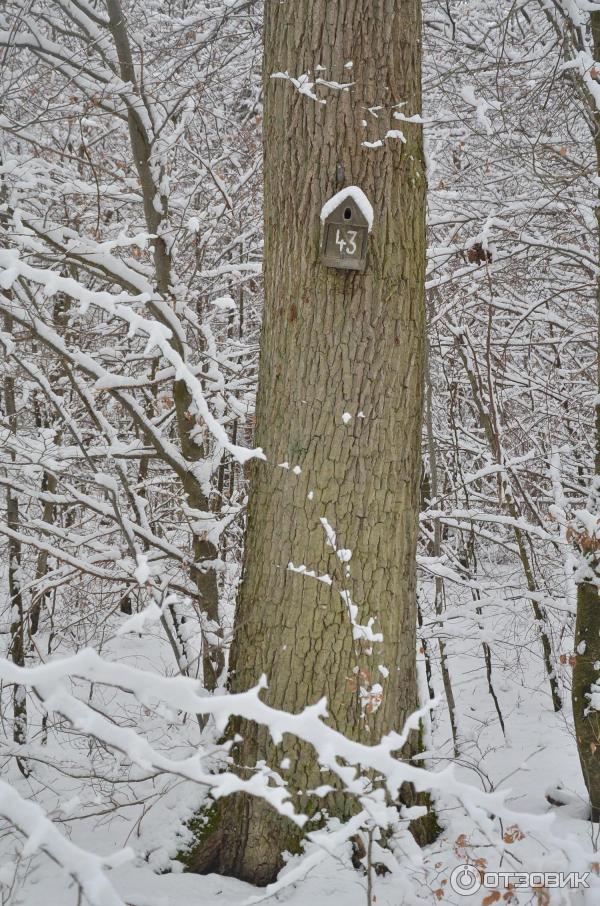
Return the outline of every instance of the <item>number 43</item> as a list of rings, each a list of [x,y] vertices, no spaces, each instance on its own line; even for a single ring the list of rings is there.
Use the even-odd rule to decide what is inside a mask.
[[[339,248],[341,253],[351,256],[355,255],[357,250],[356,242],[357,232],[352,230],[346,230],[346,238],[340,235],[340,230],[337,228],[336,235],[336,244]]]

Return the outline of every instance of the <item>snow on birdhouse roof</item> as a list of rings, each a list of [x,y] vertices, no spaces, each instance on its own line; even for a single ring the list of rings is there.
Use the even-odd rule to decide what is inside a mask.
[[[324,222],[335,210],[340,205],[344,202],[350,199],[354,202],[367,222],[369,232],[371,232],[373,224],[374,216],[373,207],[364,192],[358,186],[349,186],[339,191],[323,205],[320,216],[321,222]]]

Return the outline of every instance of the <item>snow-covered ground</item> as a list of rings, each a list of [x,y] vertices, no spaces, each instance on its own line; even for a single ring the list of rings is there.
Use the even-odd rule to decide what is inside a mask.
[[[527,601],[508,597],[483,618],[493,653],[493,681],[506,727],[505,741],[487,685],[480,637],[473,632],[471,615],[451,622],[452,636],[447,638],[448,661],[456,702],[459,755],[455,758],[444,700],[435,710],[425,763],[434,772],[454,763],[457,778],[482,791],[507,793],[503,805],[529,815],[555,815],[552,836],[529,831],[527,819],[496,827],[495,843],[475,816],[469,816],[453,796],[443,793],[436,797],[437,812],[444,831],[435,843],[421,851],[406,834],[393,845],[398,870],[384,876],[372,874],[371,902],[393,906],[415,902],[480,903],[599,903],[600,890],[506,890],[503,882],[465,897],[451,890],[450,874],[461,863],[475,866],[482,871],[583,871],[582,855],[596,850],[598,828],[588,822],[584,787],[572,733],[568,694],[563,712],[554,714],[535,638],[531,635]],[[262,890],[229,878],[183,874],[173,859],[186,837],[184,823],[204,799],[203,788],[190,781],[138,768],[63,724],[53,724],[45,745],[39,735],[29,751],[40,760],[27,780],[20,775],[12,758],[2,758],[2,775],[24,798],[35,798],[74,844],[105,856],[124,847],[132,847],[136,858],[109,873],[111,882],[128,906],[229,906],[269,899],[297,906],[343,901],[349,906],[367,904],[367,877],[352,867],[348,842],[328,854],[311,842],[303,855],[290,859],[274,890]],[[77,885],[40,850],[29,853],[12,828],[3,825],[0,834],[1,906],[77,906],[81,902]],[[198,728],[164,708],[145,707],[118,690],[111,692],[110,713],[123,725],[135,726],[156,747],[174,757],[187,755],[198,738]],[[171,655],[156,629],[142,635],[113,636],[102,652],[107,659],[172,675]],[[88,684],[87,701],[106,707],[106,691]],[[569,802],[560,808],[547,802],[548,790]],[[435,663],[434,684],[440,694],[442,687]],[[431,654],[437,653],[436,640],[429,640]],[[598,879],[592,874],[587,882],[592,886]],[[562,668],[568,681],[568,662]]]

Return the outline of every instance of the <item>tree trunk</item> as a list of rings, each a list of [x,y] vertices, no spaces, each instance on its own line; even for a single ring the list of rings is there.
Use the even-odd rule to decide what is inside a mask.
[[[16,666],[21,667],[25,666],[25,632],[23,598],[21,584],[21,544],[17,537],[8,539],[8,588],[10,604],[10,632],[9,657]],[[14,683],[13,690],[13,741],[19,745],[25,745],[27,741],[27,703],[25,687]],[[15,396],[15,381],[12,375],[6,374],[4,378],[4,404],[9,431],[16,436],[18,424]],[[18,498],[11,488],[7,488],[6,501],[6,521],[9,528],[15,532],[20,531],[19,504]],[[20,756],[16,756],[16,762],[22,774],[27,777],[30,773],[27,761]],[[5,317],[3,326],[8,335],[12,326],[10,318]],[[16,458],[15,453],[11,451],[10,458],[14,464]]]
[[[264,698],[274,707],[296,712],[326,695],[332,725],[354,739],[374,743],[391,728],[399,729],[417,704],[415,648],[416,607],[415,558],[418,524],[424,348],[425,177],[420,126],[392,119],[395,111],[407,116],[420,113],[420,6],[418,0],[298,0],[297,3],[266,3],[264,72],[265,236],[265,299],[256,418],[256,443],[265,449],[269,463],[252,466],[243,582],[239,596],[231,658],[233,691],[247,690],[265,673],[270,684]],[[217,870],[262,885],[272,882],[282,864],[281,851],[298,849],[297,828],[262,800],[237,795],[220,804],[217,831],[209,836],[194,862],[195,870]],[[375,217],[365,273],[328,269],[320,261],[320,209],[344,185],[359,185],[373,205]],[[288,737],[275,749],[263,729],[241,720],[231,728],[244,738],[235,750],[236,763],[247,768],[264,758],[303,792],[327,781],[306,748]],[[317,102],[271,74],[285,72],[295,77],[310,72],[332,81],[355,83],[349,91],[316,87],[326,104]],[[381,644],[354,640],[348,608],[339,592],[347,589],[359,609],[357,620],[384,634]],[[337,546],[353,551],[349,568],[327,543],[320,518],[325,517],[337,534]],[[347,818],[354,805],[340,792],[325,801],[329,813]],[[288,569],[290,562],[333,576],[332,586]],[[311,814],[321,801],[303,795],[297,803]],[[405,139],[384,136],[391,129],[403,131]],[[384,139],[374,150],[361,143]],[[279,767],[283,757],[290,759],[288,770]],[[376,683],[383,687],[380,705]]]
[[[156,237],[152,243],[154,256],[155,282],[157,291],[165,302],[171,298],[172,262],[165,237],[168,233],[168,203],[160,188],[164,172],[164,165],[152,157],[152,138],[138,110],[128,105],[128,124],[131,152],[140,182],[146,223],[149,232]],[[183,480],[183,491],[189,508],[202,512],[209,512],[209,500],[202,487],[194,466],[205,458],[204,446],[193,437],[195,422],[191,409],[192,398],[184,380],[178,379],[173,382],[173,397],[175,406],[177,430],[182,454],[190,466]],[[196,587],[199,608],[217,625],[220,620],[217,576],[214,566],[218,553],[214,544],[194,533],[192,549],[194,562],[190,573]],[[109,17],[109,25],[118,59],[120,75],[124,82],[131,84],[143,107],[145,101],[143,87],[138,81],[126,20],[120,0],[107,0],[106,4]],[[209,690],[215,689],[224,665],[224,655],[219,632],[217,645],[203,638],[203,684]],[[186,349],[179,332],[180,324],[165,312],[169,310],[150,303],[149,309],[157,320],[170,328],[173,334],[171,342],[182,358],[186,359]],[[174,615],[175,632],[180,628]]]
[[[591,684],[600,682],[600,671],[596,666],[600,661],[600,594],[597,584],[600,580],[600,552],[592,541],[591,548],[585,555],[587,570],[579,570],[580,578],[577,589],[577,611],[575,637],[575,659],[572,681],[572,699],[574,722],[578,751],[584,780],[590,799],[592,821],[600,821],[600,713],[594,710],[588,711],[589,702],[585,695],[590,692]],[[589,495],[588,508],[592,513],[600,513],[600,395],[595,411],[595,475]],[[593,98],[591,101],[597,173],[600,177],[600,114]],[[600,57],[600,12],[591,12],[590,17],[592,29],[594,55],[597,61]],[[597,378],[600,393],[600,277],[597,277],[596,295],[598,371]],[[600,244],[600,189],[596,208],[597,230],[597,240]]]

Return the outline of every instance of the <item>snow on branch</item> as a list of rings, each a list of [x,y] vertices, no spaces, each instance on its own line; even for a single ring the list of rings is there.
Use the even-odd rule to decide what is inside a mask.
[[[242,791],[263,797],[278,811],[302,826],[307,817],[295,813],[285,785],[269,785],[274,773],[263,764],[248,781],[231,772],[212,774],[202,768],[202,751],[186,759],[174,760],[157,752],[134,729],[121,727],[103,717],[67,690],[62,680],[77,678],[128,691],[142,703],[159,700],[171,707],[193,714],[209,714],[214,717],[218,731],[223,732],[231,716],[239,716],[266,726],[275,745],[288,733],[314,747],[319,763],[338,777],[346,791],[362,802],[365,796],[364,772],[374,771],[381,777],[389,796],[396,801],[403,783],[413,783],[416,790],[454,796],[486,835],[495,842],[494,816],[518,825],[525,831],[543,837],[546,843],[567,854],[573,864],[584,868],[595,858],[576,839],[554,830],[556,815],[519,813],[506,805],[511,790],[485,792],[457,779],[452,765],[436,773],[401,760],[397,756],[430,708],[430,704],[409,716],[402,732],[389,732],[377,745],[368,745],[349,739],[326,723],[327,707],[324,699],[296,714],[291,714],[271,707],[261,700],[260,693],[267,685],[264,676],[257,686],[244,693],[213,696],[200,694],[198,681],[184,676],[163,677],[148,671],[104,660],[93,649],[86,649],[73,656],[34,667],[19,667],[5,659],[0,659],[0,681],[34,688],[48,709],[62,714],[80,730],[127,754],[132,761],[144,769],[150,766],[206,784],[215,798]]]
[[[129,324],[129,335],[133,337],[138,330],[148,336],[146,353],[157,347],[175,369],[176,378],[185,382],[201,417],[219,444],[239,462],[244,463],[252,458],[266,459],[261,448],[250,449],[231,443],[224,428],[211,412],[203,392],[201,383],[171,342],[172,332],[165,324],[144,317],[136,313],[131,306],[154,301],[147,293],[132,295],[124,292],[114,295],[105,291],[92,291],[71,277],[63,277],[52,271],[34,267],[23,261],[16,250],[0,250],[0,267],[5,269],[0,278],[0,285],[7,290],[19,276],[43,287],[47,296],[62,292],[79,302],[82,313],[92,305],[112,316],[119,318]],[[110,389],[111,380],[107,377],[103,382],[103,389]],[[120,379],[115,377],[117,384]]]
[[[38,850],[42,850],[71,876],[85,894],[91,906],[126,906],[111,884],[104,873],[106,869],[115,868],[134,857],[134,851],[128,848],[118,851],[109,856],[98,856],[76,845],[60,833],[53,822],[48,818],[40,806],[33,802],[24,799],[7,783],[0,779],[0,814],[28,839],[23,851],[23,857],[29,857]]]

